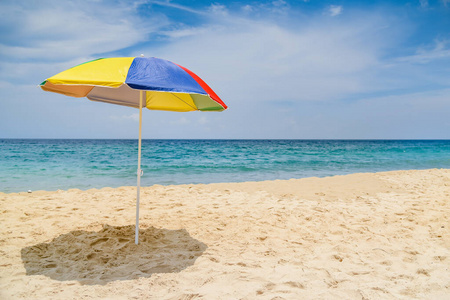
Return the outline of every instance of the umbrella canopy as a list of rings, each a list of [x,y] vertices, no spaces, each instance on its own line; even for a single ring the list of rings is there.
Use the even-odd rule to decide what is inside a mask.
[[[159,110],[185,112],[190,111],[224,111],[227,107],[211,88],[198,76],[186,68],[166,60],[155,58],[133,57],[119,57],[117,58],[101,58],[81,64],[48,78],[40,85],[43,90],[62,94],[74,97],[86,97],[91,100],[139,108],[140,98],[139,90],[146,91],[143,107],[153,110]]]
[[[140,178],[142,174],[141,165],[142,108],[145,107],[151,110],[159,110],[183,112],[194,111],[223,111],[228,107],[203,80],[191,71],[186,68],[166,60],[155,58],[133,57],[119,57],[115,58],[101,58],[84,63],[57,74],[45,80],[39,86],[45,91],[53,92],[75,97],[86,97],[90,100],[132,107],[139,108],[139,131],[138,154],[137,186],[136,231],[135,243],[138,244],[139,224]]]

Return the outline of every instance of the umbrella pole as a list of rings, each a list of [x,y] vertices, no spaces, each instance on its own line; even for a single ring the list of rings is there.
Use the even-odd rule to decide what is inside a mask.
[[[138,151],[138,160],[137,181],[137,191],[136,212],[136,221],[135,238],[135,242],[136,246],[138,244],[139,236],[139,215],[140,193],[140,179],[142,174],[141,167],[141,143],[142,121],[142,111],[144,91],[140,91],[139,117],[139,130]]]

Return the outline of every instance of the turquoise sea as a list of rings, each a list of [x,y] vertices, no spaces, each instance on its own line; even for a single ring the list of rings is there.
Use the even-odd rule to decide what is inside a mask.
[[[320,177],[361,172],[377,172],[381,171],[436,168],[450,168],[450,140],[142,140],[142,168],[144,172],[141,182],[142,186],[198,183],[255,181],[266,180],[299,178],[316,176]],[[11,139],[0,139],[0,191],[9,193],[31,190],[52,190],[76,188],[82,189],[136,185],[137,153],[137,140]]]

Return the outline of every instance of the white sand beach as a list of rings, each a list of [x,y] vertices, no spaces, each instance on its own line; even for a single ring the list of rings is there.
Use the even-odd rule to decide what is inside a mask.
[[[0,194],[0,299],[450,299],[450,169],[433,169],[427,170],[356,174],[332,177],[202,185],[154,186],[142,188],[140,213],[141,243],[134,245],[135,187],[93,189],[85,191],[73,189],[64,191]]]

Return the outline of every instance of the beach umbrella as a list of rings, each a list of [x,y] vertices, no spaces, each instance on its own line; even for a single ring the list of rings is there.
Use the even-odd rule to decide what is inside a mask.
[[[101,58],[84,63],[57,74],[45,80],[39,86],[45,91],[53,92],[75,97],[86,97],[90,100],[139,108],[139,128],[137,182],[136,223],[135,243],[138,244],[139,234],[139,212],[140,190],[140,179],[142,175],[141,160],[142,107],[152,110],[159,110],[183,112],[194,111],[223,111],[228,107],[203,80],[191,71],[184,67],[166,60],[152,57],[148,58],[142,57],[135,57]]]

